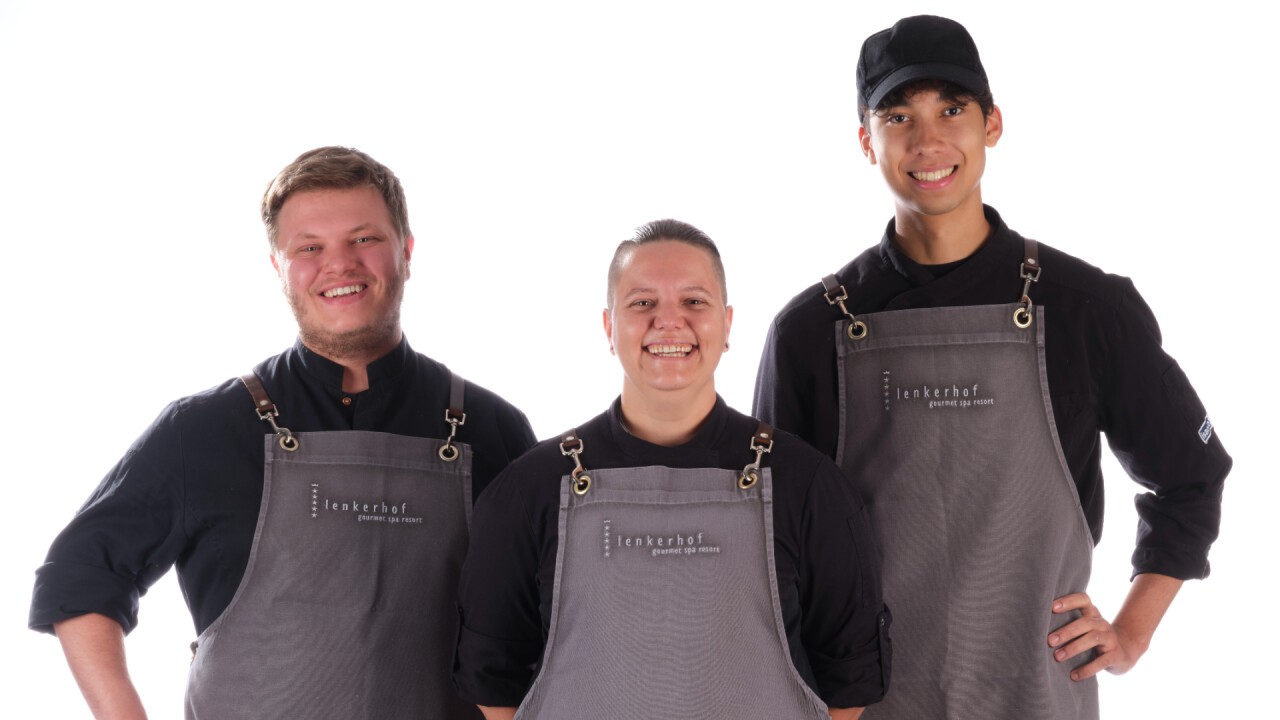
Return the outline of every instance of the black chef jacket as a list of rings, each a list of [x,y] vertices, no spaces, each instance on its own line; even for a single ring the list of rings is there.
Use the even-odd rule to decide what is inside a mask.
[[[1178,364],[1162,350],[1160,330],[1154,316],[1129,279],[1109,274],[1043,244],[1038,252],[1042,271],[1029,296],[1044,313],[1047,377],[1058,435],[1096,545],[1101,538],[1104,506],[1100,433],[1105,432],[1113,451],[1130,475],[1148,491],[1135,498],[1140,521],[1132,561],[1135,573],[1158,573],[1186,580],[1208,576],[1207,550],[1218,534],[1223,482],[1232,464],[1200,401]],[[884,310],[1014,303],[1021,298],[1023,283],[1019,276],[1025,240],[1008,228],[994,209],[984,207],[992,234],[974,254],[945,273],[913,262],[894,244],[895,226],[891,220],[879,245],[869,249],[836,273],[849,295],[846,305],[855,316]],[[816,284],[785,305],[769,330],[757,380],[754,411],[763,419],[795,433],[834,458],[839,420],[834,324],[844,315],[824,299],[822,285]]]
[[[225,610],[241,581],[253,541],[263,488],[264,436],[273,430],[257,416],[251,397],[238,378],[169,405],[109,473],[50,548],[45,564],[38,569],[29,620],[31,629],[51,633],[53,623],[90,612],[114,619],[128,632],[136,626],[139,597],[175,563],[181,587],[199,634]],[[444,439],[450,429],[443,416],[449,400],[449,376],[444,366],[417,353],[403,340],[393,351],[368,366],[369,388],[361,393],[342,392],[343,367],[297,344],[254,368],[280,413],[279,423],[295,432],[362,430]],[[473,488],[476,495],[513,459],[536,441],[524,414],[494,394],[468,382],[465,389],[466,424],[458,428],[458,440],[473,447]]]
[[[862,503],[834,463],[788,433],[778,432],[763,464],[773,469],[775,564],[782,613],[793,662],[805,681],[832,707],[862,707],[882,698],[889,680],[888,613],[882,602],[878,555]],[[574,462],[560,453],[559,438],[542,442],[502,473],[481,497],[475,509],[470,545],[460,584],[461,626],[453,680],[464,698],[485,706],[518,706],[535,678],[549,630],[558,538],[560,480],[572,470]],[[678,447],[657,446],[630,435],[620,424],[620,401],[578,429],[585,446],[581,459],[588,470],[628,467],[719,468],[740,470],[756,456],[748,449],[758,421],[734,411],[720,399],[691,442]]]

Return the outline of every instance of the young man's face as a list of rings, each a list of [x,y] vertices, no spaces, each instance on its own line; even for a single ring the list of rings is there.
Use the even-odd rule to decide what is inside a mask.
[[[271,259],[296,318],[303,343],[312,350],[331,358],[377,357],[393,348],[400,341],[399,311],[413,246],[413,236],[400,240],[381,194],[372,187],[302,191],[289,196],[279,211],[277,245]]]
[[[1002,133],[1002,120],[998,107],[985,116],[975,101],[960,103],[945,99],[935,90],[923,90],[911,95],[900,104],[868,115],[868,126],[858,129],[861,148],[872,164],[878,165],[894,197],[897,211],[932,217],[945,217],[953,213],[981,212],[980,182],[985,166],[985,149],[995,146]]]

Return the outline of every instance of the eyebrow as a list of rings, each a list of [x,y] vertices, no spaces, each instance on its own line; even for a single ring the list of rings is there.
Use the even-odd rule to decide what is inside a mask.
[[[691,285],[677,289],[682,293],[697,292],[710,295],[714,293],[700,285]],[[639,294],[656,293],[657,289],[644,287],[634,288],[626,293],[623,297],[628,298]]]
[[[367,232],[371,230],[376,234],[381,234],[376,224],[366,222],[348,229],[342,234],[351,235]],[[301,234],[293,237],[297,239],[307,240],[316,238],[321,236],[313,232],[305,232]]]

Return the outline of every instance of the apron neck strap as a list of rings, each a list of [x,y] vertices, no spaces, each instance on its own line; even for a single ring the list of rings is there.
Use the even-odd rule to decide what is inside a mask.
[[[445,368],[449,376],[450,388],[450,396],[448,405],[445,411],[444,418],[450,429],[449,434],[444,443],[438,450],[439,457],[447,462],[451,462],[459,458],[460,452],[453,444],[459,426],[465,425],[466,415],[464,411],[464,397],[465,383],[464,379]]]
[[[278,426],[276,419],[279,415],[278,408],[268,395],[265,388],[256,374],[252,371],[241,376],[240,380],[252,397],[256,411],[260,420],[267,422],[278,437],[278,441],[281,448],[289,452],[296,451],[299,447],[299,441],[287,427]]]
[[[767,423],[763,421],[758,421],[758,425],[755,433],[752,437],[749,447],[756,455],[754,461],[745,466],[738,477],[738,487],[743,490],[751,489],[758,481],[760,468],[764,454],[771,452],[773,443],[773,428]]]
[[[848,337],[852,340],[860,340],[866,337],[868,330],[867,326],[864,322],[857,319],[847,308],[845,302],[848,298],[848,293],[835,274],[831,274],[821,278],[824,289],[823,297],[829,305],[838,306],[840,310],[849,321],[847,328]]]
[[[562,434],[560,448],[562,455],[573,458],[575,466],[571,472],[574,493],[581,496],[586,494],[590,489],[592,480],[582,463],[580,455],[585,450],[585,445],[576,428]]]
[[[1025,281],[1020,302],[1020,307],[1014,311],[1014,322],[1017,327],[1025,329],[1030,326],[1033,317],[1032,313],[1033,303],[1029,296],[1031,285],[1039,280],[1042,268],[1038,258],[1038,242],[1031,239],[1024,239],[1024,259],[1020,266],[1020,277]]]

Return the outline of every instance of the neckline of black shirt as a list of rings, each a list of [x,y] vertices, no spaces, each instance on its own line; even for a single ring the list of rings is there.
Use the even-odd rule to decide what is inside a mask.
[[[622,421],[621,397],[616,398],[605,413],[608,440],[625,466],[669,465],[675,467],[717,467],[721,465],[719,448],[726,443],[725,434],[736,430],[729,421],[731,414],[725,401],[717,394],[715,404],[689,441],[679,446],[663,446],[648,442],[627,432]],[[584,450],[581,457],[585,467],[590,468],[592,434],[583,434]],[[753,458],[746,450],[750,436],[750,431],[743,433],[743,465]],[[614,455],[606,449],[606,454]],[[621,466],[611,462],[614,467]]]
[[[299,336],[295,341],[289,356],[297,359],[299,368],[331,392],[341,395],[355,396],[361,393],[343,392],[342,385],[345,367],[307,347]],[[411,351],[406,336],[402,333],[399,343],[386,354],[368,364],[366,369],[370,391],[376,386],[396,380],[406,369]]]
[[[984,205],[982,209],[991,229],[988,237],[974,253],[953,265],[939,266],[923,266],[909,258],[895,243],[896,224],[894,219],[890,219],[878,245],[871,250],[879,259],[881,265],[893,271],[887,275],[881,275],[876,283],[880,287],[868,286],[858,267],[863,256],[856,257],[836,274],[847,287],[858,286],[864,291],[857,295],[875,304],[871,298],[885,298],[888,302],[878,310],[890,310],[972,303],[959,300],[970,297],[976,288],[986,288],[989,294],[993,279],[997,281],[996,288],[1018,284],[1018,262],[1021,256],[1022,240],[1011,231],[994,208]],[[1006,302],[1017,302],[1018,296],[1012,293]],[[933,268],[946,268],[936,276]],[[966,272],[953,272],[963,266]],[[820,293],[814,293],[815,299],[820,300]],[[1002,282],[999,274],[1008,275]]]

